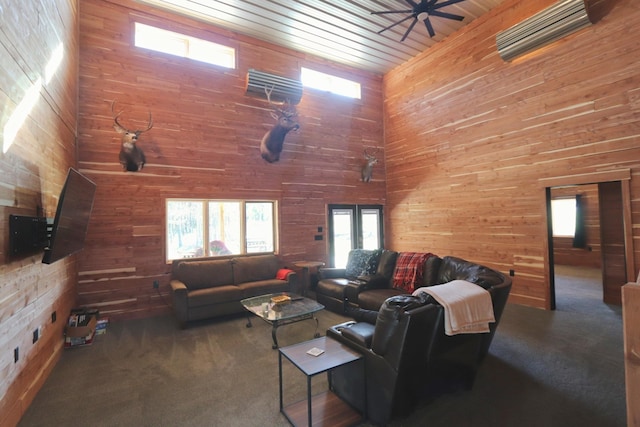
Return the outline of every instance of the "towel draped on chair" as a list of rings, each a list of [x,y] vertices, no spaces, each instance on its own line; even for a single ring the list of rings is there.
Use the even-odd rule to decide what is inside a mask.
[[[484,333],[489,332],[489,323],[495,321],[491,297],[487,290],[473,283],[463,280],[454,280],[445,284],[418,288],[413,293],[414,297],[423,292],[430,295],[444,307],[445,334],[449,336],[464,333]]]

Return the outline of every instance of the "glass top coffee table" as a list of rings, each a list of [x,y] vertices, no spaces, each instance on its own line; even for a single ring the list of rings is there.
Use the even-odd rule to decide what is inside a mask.
[[[316,323],[316,329],[314,337],[319,337],[318,328],[318,320],[315,316],[315,313],[323,309],[323,305],[318,303],[314,300],[291,293],[277,293],[253,297],[241,300],[241,304],[250,312],[256,315],[266,322],[272,325],[273,350],[278,348],[276,332],[279,326],[309,319],[314,319]],[[246,327],[252,327],[251,317],[248,317]],[[276,303],[280,298],[285,301]]]

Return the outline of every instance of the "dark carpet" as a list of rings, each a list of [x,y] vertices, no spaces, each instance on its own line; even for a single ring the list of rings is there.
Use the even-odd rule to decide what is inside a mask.
[[[41,426],[288,426],[288,422],[278,411],[278,351],[271,349],[271,327],[254,317],[252,328],[245,328],[246,316],[237,316],[195,323],[187,330],[179,330],[171,316],[111,323],[105,335],[98,336],[92,346],[67,350],[20,422],[20,427]],[[409,416],[394,420],[392,426],[477,426],[622,427],[626,425],[626,417],[621,309],[601,302],[598,279],[592,272],[581,270],[577,281],[570,270],[557,269],[557,311],[548,311],[508,304],[487,357],[480,370],[472,390],[450,393],[422,405]],[[279,328],[278,338],[282,347],[311,338],[315,331],[315,322],[308,320]],[[302,399],[306,392],[305,376],[284,362],[285,403]],[[321,335],[330,326],[347,319],[325,310],[318,314]],[[313,379],[314,393],[326,388],[326,378],[320,374]]]

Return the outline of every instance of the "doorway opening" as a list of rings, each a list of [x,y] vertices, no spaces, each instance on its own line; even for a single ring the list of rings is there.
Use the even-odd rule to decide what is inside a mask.
[[[545,265],[545,275],[549,282],[548,309],[556,310],[557,299],[563,297],[563,292],[570,292],[578,287],[577,292],[583,293],[585,298],[598,292],[589,288],[588,282],[592,285],[598,271],[598,257],[600,262],[601,301],[607,304],[621,305],[621,288],[635,272],[631,224],[630,191],[630,170],[544,179],[546,211],[546,232],[547,261]],[[576,246],[573,238],[562,240],[560,236],[554,236],[551,202],[554,197],[574,197],[578,194],[590,202],[584,204],[583,209],[586,234],[583,243]],[[582,276],[586,276],[584,286],[578,285]]]

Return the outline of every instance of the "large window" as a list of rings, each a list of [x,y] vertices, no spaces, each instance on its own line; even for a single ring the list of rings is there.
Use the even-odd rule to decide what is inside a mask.
[[[382,213],[384,208],[380,205],[329,205],[328,210],[330,265],[334,267],[342,268],[346,266],[350,249],[360,248],[371,250],[383,247],[383,220]]]
[[[276,248],[276,203],[272,201],[214,200],[168,199],[166,203],[166,245],[167,260],[195,257],[234,255],[252,253],[274,253]]]

